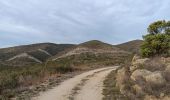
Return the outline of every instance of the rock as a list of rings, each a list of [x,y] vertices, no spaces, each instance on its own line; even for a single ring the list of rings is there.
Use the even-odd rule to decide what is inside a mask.
[[[132,60],[132,62],[134,62],[138,59],[141,59],[141,57],[137,55],[135,55]]]
[[[160,98],[163,98],[165,95],[166,94],[162,93],[160,94]]]
[[[140,96],[145,94],[145,93],[142,88],[142,87],[136,84],[133,86],[133,90],[134,89],[137,96]]]
[[[170,65],[168,65],[165,70],[165,77],[167,81],[170,81]]]
[[[166,82],[166,81],[162,75],[161,72],[154,72],[150,74],[145,77],[146,82],[149,84],[150,84],[151,88],[152,87],[164,86]]]
[[[131,73],[132,72],[137,69],[144,67],[146,63],[151,59],[147,58],[144,58],[146,59],[138,59],[134,61],[132,61],[132,66],[130,68]]]
[[[132,62],[132,66],[133,64],[134,66],[139,64],[144,65],[145,63],[146,62],[150,60],[149,58],[145,58],[143,59],[138,59],[134,62]]]
[[[165,71],[170,73],[170,64],[169,65],[168,64],[166,68]]]
[[[165,63],[170,63],[170,57],[166,57],[168,58],[165,58]]]
[[[131,78],[132,80],[138,82],[136,81],[141,81],[141,79],[145,79],[146,76],[152,73],[152,72],[149,71],[145,69],[140,69],[135,71],[134,71],[131,76]]]

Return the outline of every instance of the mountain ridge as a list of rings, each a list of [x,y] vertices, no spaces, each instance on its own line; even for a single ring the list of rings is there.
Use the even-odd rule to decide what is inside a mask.
[[[55,60],[59,58],[67,57],[75,55],[90,55],[88,54],[96,56],[94,55],[106,54],[104,55],[123,53],[128,53],[132,52],[133,53],[138,51],[139,47],[140,46],[135,46],[141,44],[142,42],[141,40],[137,40],[131,41],[121,44],[117,45],[113,45],[97,40],[92,40],[90,41],[85,42],[75,45],[77,44],[64,44],[46,43],[41,43],[26,45],[17,46],[13,47],[5,48],[0,49],[0,61],[9,64],[16,64],[18,63],[22,65],[25,63],[29,64],[40,63],[40,62],[42,63],[46,61],[51,59]],[[20,56],[23,54],[27,54],[27,56]],[[23,64],[21,64],[22,62]]]

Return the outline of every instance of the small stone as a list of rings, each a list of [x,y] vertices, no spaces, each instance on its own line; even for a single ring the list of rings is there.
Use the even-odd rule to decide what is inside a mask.
[[[163,94],[162,92],[160,95],[161,98],[165,96],[164,92]]]

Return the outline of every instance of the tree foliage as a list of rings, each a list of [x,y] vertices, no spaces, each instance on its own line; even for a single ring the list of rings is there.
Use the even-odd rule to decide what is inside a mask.
[[[167,22],[164,20],[160,21],[158,21],[153,23],[150,25],[149,25],[148,29],[148,33],[155,35],[156,34],[170,34],[170,21],[167,21]]]
[[[167,22],[163,20],[164,21],[159,21],[155,22],[150,25],[149,24],[148,31],[149,34],[148,34],[144,36],[143,37],[144,41],[141,47],[141,52],[142,56],[146,57],[157,56],[155,55],[162,56],[169,56],[170,46],[170,23],[169,21]]]

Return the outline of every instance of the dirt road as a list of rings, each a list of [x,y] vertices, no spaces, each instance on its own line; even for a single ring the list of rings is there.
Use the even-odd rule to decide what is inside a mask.
[[[87,72],[84,73],[74,77],[74,78],[69,79],[65,81],[58,86],[46,92],[39,94],[41,95],[32,99],[33,100],[102,100],[103,94],[102,96],[103,82],[105,78],[111,71],[116,69],[119,66],[113,66],[115,67],[110,67],[102,68],[94,70]]]

